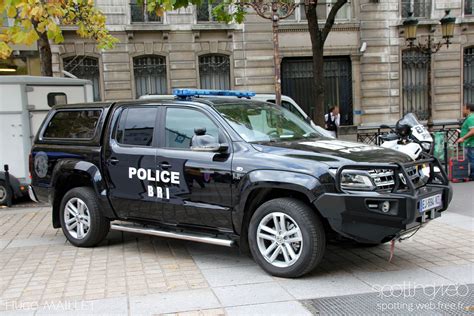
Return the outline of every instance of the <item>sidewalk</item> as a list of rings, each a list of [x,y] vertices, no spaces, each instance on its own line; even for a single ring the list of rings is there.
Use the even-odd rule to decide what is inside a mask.
[[[299,279],[286,279],[271,277],[261,270],[248,256],[240,255],[237,249],[117,232],[111,232],[103,244],[95,248],[77,248],[68,244],[61,231],[52,228],[49,207],[0,209],[0,313],[30,315],[61,314],[75,310],[77,314],[140,315],[175,313],[182,315],[218,315],[281,314],[304,315],[319,312],[328,312],[327,307],[339,300],[347,305],[348,296],[394,289],[436,287],[458,284],[474,284],[474,182],[455,184],[455,202],[443,217],[429,224],[412,238],[396,245],[394,259],[389,263],[389,245],[364,248],[351,243],[331,244],[321,266],[309,275]],[[474,296],[471,286],[466,300],[474,305]],[[321,301],[326,306],[324,310],[317,309]],[[382,313],[373,306],[373,313]]]

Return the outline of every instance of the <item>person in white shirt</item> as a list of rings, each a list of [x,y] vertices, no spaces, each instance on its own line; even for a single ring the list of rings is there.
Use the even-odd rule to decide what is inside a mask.
[[[325,115],[325,127],[336,139],[337,135],[337,131],[340,124],[340,117],[339,108],[338,106],[334,106],[329,109],[329,113]]]

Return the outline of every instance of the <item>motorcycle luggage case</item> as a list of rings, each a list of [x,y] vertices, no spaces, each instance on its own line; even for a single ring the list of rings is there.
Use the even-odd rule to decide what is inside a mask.
[[[450,181],[455,182],[462,182],[469,181],[470,173],[470,168],[473,166],[470,166],[469,160],[465,158],[464,152],[464,148],[458,149],[460,148],[456,148],[456,152],[455,156],[449,159],[449,167],[448,176]],[[459,151],[461,151],[462,155],[459,155]]]

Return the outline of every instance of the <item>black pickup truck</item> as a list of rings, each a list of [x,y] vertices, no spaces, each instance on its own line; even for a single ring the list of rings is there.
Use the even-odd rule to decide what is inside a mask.
[[[312,270],[322,259],[328,238],[340,236],[364,243],[374,244],[383,243],[413,232],[446,210],[452,198],[452,190],[438,161],[434,158],[415,162],[398,152],[376,146],[347,142],[321,136],[310,124],[282,107],[250,99],[251,93],[231,91],[226,94],[243,98],[213,97],[210,91],[178,90],[174,99],[99,103],[57,106],[50,111],[37,134],[30,158],[32,181],[32,199],[49,200],[52,205],[52,221],[55,228],[61,228],[72,245],[83,247],[95,246],[105,238],[110,229],[230,246],[238,245],[243,251],[250,251],[257,263],[270,274],[285,277],[298,277]]]

